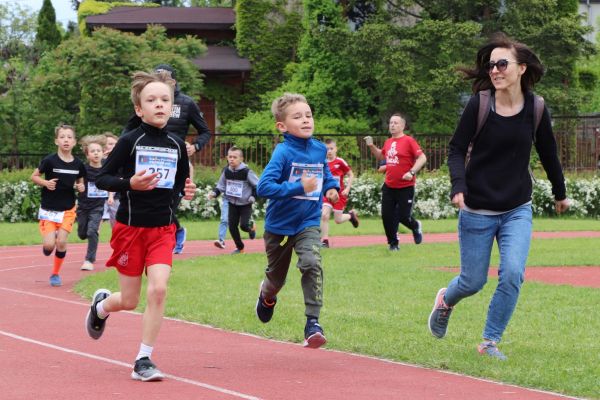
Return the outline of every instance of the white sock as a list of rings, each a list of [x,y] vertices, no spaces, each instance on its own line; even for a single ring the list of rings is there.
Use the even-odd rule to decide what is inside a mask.
[[[146,357],[150,358],[153,350],[153,348],[152,346],[148,346],[143,343],[141,343],[138,355],[137,354],[136,360],[138,360],[144,357]]]
[[[107,299],[104,299],[96,305],[96,312],[98,316],[100,319],[104,319],[108,317],[109,313],[104,310],[103,305],[106,300]]]

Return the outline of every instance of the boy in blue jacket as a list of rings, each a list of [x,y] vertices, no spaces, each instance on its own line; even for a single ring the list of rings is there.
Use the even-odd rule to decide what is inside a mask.
[[[264,324],[271,320],[277,300],[276,295],[284,286],[291,260],[293,249],[298,257],[297,266],[302,273],[301,283],[304,295],[306,322],[304,334],[304,347],[319,348],[327,342],[318,320],[322,306],[323,276],[320,251],[320,223],[323,193],[333,203],[338,201],[339,184],[333,177],[327,165],[326,156],[327,150],[325,145],[312,137],[314,125],[311,109],[303,95],[287,93],[274,101],[271,109],[276,121],[276,128],[283,133],[284,142],[277,145],[258,183],[257,190],[258,196],[269,199],[266,213],[264,238],[268,263],[264,279],[261,284],[256,309],[257,316]]]

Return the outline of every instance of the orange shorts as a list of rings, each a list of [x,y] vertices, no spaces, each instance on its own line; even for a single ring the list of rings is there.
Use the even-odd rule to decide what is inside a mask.
[[[42,236],[45,236],[50,233],[58,231],[60,228],[70,233],[72,230],[76,217],[76,205],[72,209],[64,211],[63,219],[61,223],[58,223],[46,220],[39,220],[39,229]]]
[[[147,267],[156,264],[161,264],[172,265],[172,256],[175,245],[175,233],[176,229],[175,224],[158,227],[134,227],[117,222],[113,228],[110,244],[113,251],[111,256],[106,263],[106,267],[115,267],[121,274],[134,277],[142,275]]]

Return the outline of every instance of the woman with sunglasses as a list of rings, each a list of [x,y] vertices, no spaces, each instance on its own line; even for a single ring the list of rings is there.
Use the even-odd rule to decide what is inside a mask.
[[[480,291],[486,284],[494,238],[498,244],[500,260],[497,286],[490,303],[481,342],[478,346],[478,353],[502,360],[507,358],[497,347],[516,306],[524,275],[532,231],[532,180],[529,167],[531,149],[534,145],[552,186],[556,212],[561,213],[569,207],[562,170],[557,154],[557,148],[548,111],[544,108],[538,129],[534,133],[534,95],[531,90],[545,72],[537,56],[525,45],[512,40],[503,34],[497,34],[478,51],[475,68],[460,68],[467,79],[473,80],[472,89],[474,94],[464,110],[449,146],[448,164],[452,183],[451,202],[459,208],[458,228],[461,264],[460,274],[451,281],[447,288],[439,289],[429,320],[429,329],[434,336],[441,338],[445,336],[451,311],[459,301]],[[491,90],[489,114],[480,132],[476,135],[480,98],[478,91]],[[469,144],[473,146],[470,158],[466,163]]]

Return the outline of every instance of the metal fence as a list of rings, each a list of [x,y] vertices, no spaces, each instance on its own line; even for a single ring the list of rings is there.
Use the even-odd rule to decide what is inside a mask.
[[[553,123],[560,159],[566,172],[594,171],[599,168],[600,154],[600,116],[590,116],[586,117],[553,117]],[[235,145],[243,150],[245,161],[261,169],[266,165],[276,144],[282,140],[282,136],[267,134],[218,134],[212,138],[202,151],[193,156],[192,161],[195,165],[215,168],[224,165],[228,148]],[[326,135],[314,134],[317,139],[333,138],[338,141],[338,155],[343,158],[359,173],[376,168],[377,163],[362,139],[365,135]],[[446,162],[450,135],[419,135],[414,136],[427,156],[428,160],[426,167],[429,171],[438,169]],[[0,153],[0,170],[29,169],[35,168],[46,154],[34,153]],[[381,147],[388,135],[372,135],[377,146]]]

